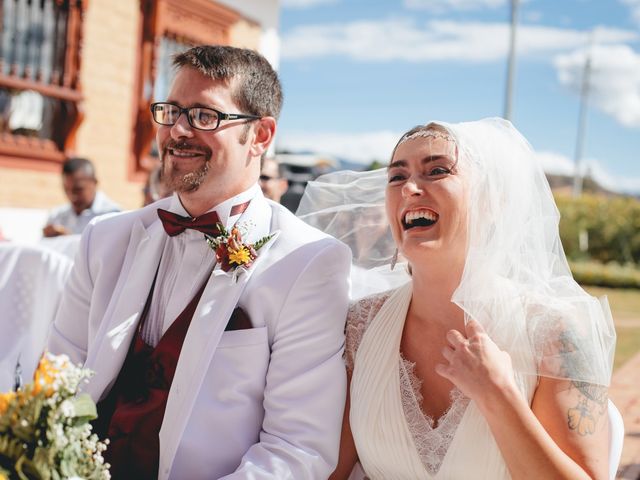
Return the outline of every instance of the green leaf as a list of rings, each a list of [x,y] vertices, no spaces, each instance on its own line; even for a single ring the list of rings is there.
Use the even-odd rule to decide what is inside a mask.
[[[254,243],[253,247],[256,251],[260,249],[263,246],[270,240],[273,238],[274,234],[273,234],[266,236]]]
[[[76,421],[90,421],[97,418],[97,412],[96,405],[88,394],[82,394],[75,398],[76,399],[71,400],[73,404],[75,413],[73,418],[76,418]]]

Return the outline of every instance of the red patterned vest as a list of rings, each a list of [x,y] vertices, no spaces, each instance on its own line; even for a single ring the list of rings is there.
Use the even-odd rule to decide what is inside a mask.
[[[162,423],[169,392],[182,346],[192,318],[206,283],[164,334],[154,349],[144,342],[141,334],[146,315],[146,308],[128,352],[127,356],[113,388],[105,399],[98,404],[98,418],[93,427],[101,438],[108,437],[111,442],[105,454],[105,460],[111,464],[111,476],[114,480],[125,479],[156,479],[158,475],[159,461],[159,433]]]

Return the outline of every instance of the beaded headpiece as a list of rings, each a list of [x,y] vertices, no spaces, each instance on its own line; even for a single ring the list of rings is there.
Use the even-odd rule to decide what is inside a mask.
[[[450,135],[441,131],[430,128],[421,130],[414,132],[409,135],[405,136],[399,141],[398,145],[410,140],[414,139],[418,137],[429,138],[438,138],[443,139],[447,141],[455,142],[454,138]]]

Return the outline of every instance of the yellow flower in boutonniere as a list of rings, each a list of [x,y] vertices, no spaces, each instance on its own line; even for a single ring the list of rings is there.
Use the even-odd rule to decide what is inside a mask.
[[[248,264],[252,260],[250,250],[246,247],[242,247],[238,250],[229,250],[229,263],[234,264],[239,266]]]
[[[222,270],[226,272],[239,267],[249,268],[258,256],[257,251],[273,237],[273,235],[269,235],[252,244],[244,243],[242,238],[246,233],[246,226],[235,226],[228,232],[221,224],[217,224],[221,234],[214,237],[205,235],[208,244],[216,252],[216,259]]]

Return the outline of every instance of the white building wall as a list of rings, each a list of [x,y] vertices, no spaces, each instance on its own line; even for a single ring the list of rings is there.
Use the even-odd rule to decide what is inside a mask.
[[[261,25],[262,30],[259,50],[261,54],[265,56],[277,71],[279,67],[280,51],[279,24],[280,9],[279,0],[214,0],[218,3],[235,10],[245,17]]]

